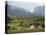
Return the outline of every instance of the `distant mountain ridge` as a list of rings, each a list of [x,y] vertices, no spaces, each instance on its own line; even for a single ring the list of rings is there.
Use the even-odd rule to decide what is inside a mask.
[[[45,14],[45,6],[38,6],[34,9],[34,13],[32,13],[36,16],[44,16]]]
[[[14,7],[13,11],[11,8],[11,6],[8,6],[7,10],[8,12],[7,11],[8,15],[15,16],[31,16],[33,14],[30,12],[26,12],[26,10],[22,8],[18,7]]]
[[[11,16],[33,16],[31,15],[40,16],[44,16],[44,15],[45,10],[44,12],[45,8],[44,10],[45,6],[38,6],[34,9],[34,13],[28,12],[24,9],[19,7],[14,6],[16,7],[12,6],[9,6],[8,4],[7,9],[7,14]],[[12,8],[13,8],[13,9],[12,10]]]

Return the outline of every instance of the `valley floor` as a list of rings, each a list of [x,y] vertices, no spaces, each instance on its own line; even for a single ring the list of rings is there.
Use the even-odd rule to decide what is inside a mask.
[[[23,33],[26,32],[24,33],[29,32],[44,32],[45,30],[44,17],[42,16],[38,17],[34,16],[36,17],[32,16],[34,17],[22,18],[18,17],[20,18],[14,17],[8,19],[7,28],[7,33]]]

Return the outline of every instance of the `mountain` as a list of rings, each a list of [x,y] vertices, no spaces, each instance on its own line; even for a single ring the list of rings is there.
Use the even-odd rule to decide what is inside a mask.
[[[7,8],[7,15],[14,16],[19,16],[17,17],[22,16],[26,16],[24,17],[29,16],[33,16],[31,15],[40,16],[44,16],[45,12],[45,6],[38,6],[34,9],[34,13],[29,12],[31,11],[26,12],[28,11],[23,8],[18,7],[14,6],[12,6],[8,5]]]
[[[36,16],[44,16],[45,12],[45,6],[38,6],[34,9],[34,13],[32,13]]]
[[[7,6],[7,14],[11,16],[31,16],[33,14],[30,12],[28,12],[24,9],[19,7],[13,6]]]

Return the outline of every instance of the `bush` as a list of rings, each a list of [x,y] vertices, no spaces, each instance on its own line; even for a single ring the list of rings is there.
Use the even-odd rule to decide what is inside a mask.
[[[7,26],[7,29],[11,29],[11,27],[9,26]]]
[[[15,27],[13,27],[13,30],[15,30]]]

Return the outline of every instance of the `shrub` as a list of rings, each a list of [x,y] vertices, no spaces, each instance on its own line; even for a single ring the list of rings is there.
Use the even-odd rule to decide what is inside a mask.
[[[11,27],[9,26],[7,26],[7,29],[11,29]]]

